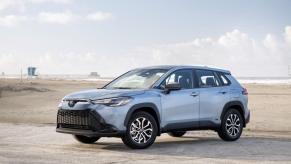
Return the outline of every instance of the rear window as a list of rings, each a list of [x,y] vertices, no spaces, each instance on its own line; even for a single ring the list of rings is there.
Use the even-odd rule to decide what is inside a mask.
[[[212,87],[216,87],[221,86],[220,82],[218,78],[213,71],[207,70],[196,70],[196,74],[198,79],[199,85],[200,87],[205,88]]]
[[[227,86],[231,84],[230,80],[227,78],[225,74],[221,72],[217,72],[217,74],[223,86]]]

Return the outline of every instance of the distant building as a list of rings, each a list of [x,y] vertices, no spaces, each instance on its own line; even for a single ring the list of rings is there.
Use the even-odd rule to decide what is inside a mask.
[[[37,76],[36,73],[36,67],[28,67],[27,71],[28,69],[28,76]]]
[[[2,71],[1,76],[5,76],[5,72],[3,72]]]
[[[96,72],[92,72],[88,75],[91,77],[100,77],[100,75]]]

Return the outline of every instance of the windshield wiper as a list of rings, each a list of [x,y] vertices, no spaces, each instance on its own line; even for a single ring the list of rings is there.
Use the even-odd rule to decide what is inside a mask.
[[[125,87],[113,87],[113,89],[133,89],[135,88]]]

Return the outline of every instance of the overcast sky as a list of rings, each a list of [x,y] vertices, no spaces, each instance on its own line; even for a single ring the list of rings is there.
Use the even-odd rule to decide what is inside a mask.
[[[37,66],[40,74],[89,74],[89,72],[96,71],[103,76],[115,76],[135,67],[154,65],[184,64],[189,65],[209,65],[228,69],[237,76],[288,76],[288,65],[291,65],[291,1],[285,0],[254,0],[250,1],[226,0],[215,1],[211,0],[120,0],[116,1],[112,0],[12,0],[0,0],[0,71],[9,74],[19,73],[21,68],[26,69],[27,66]]]

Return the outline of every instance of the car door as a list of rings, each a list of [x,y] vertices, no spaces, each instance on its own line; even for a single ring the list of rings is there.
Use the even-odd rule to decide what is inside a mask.
[[[207,126],[216,124],[217,126],[220,122],[220,114],[224,106],[227,102],[229,102],[230,97],[229,94],[229,88],[227,85],[223,85],[218,74],[215,72],[211,70],[205,70],[201,69],[199,70],[195,70],[196,74],[197,80],[199,84],[200,104],[200,112],[199,117],[200,123],[199,121],[200,126]]]
[[[170,83],[179,83],[181,86],[181,90],[170,91],[170,93],[161,95],[162,113],[163,120],[167,130],[171,129],[175,129],[193,127],[198,126],[199,116],[199,94],[195,88],[194,89],[193,70],[191,69],[184,69],[175,71],[166,78],[162,84],[163,85]]]

